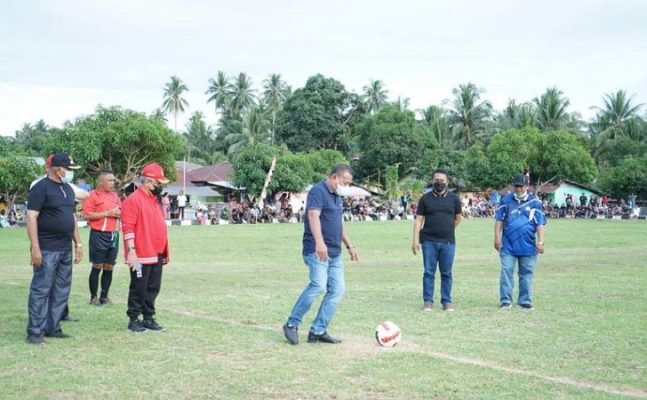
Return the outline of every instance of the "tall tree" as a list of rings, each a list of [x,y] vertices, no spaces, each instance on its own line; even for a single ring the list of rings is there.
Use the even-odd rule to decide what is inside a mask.
[[[242,72],[234,80],[231,87],[231,105],[230,103],[231,113],[235,116],[239,116],[251,106],[255,104],[256,100],[256,96],[253,88],[252,87],[252,80],[246,73]]]
[[[38,166],[30,157],[17,156],[8,154],[4,155],[0,154],[0,198],[3,198],[7,204],[7,208],[11,209],[14,203],[18,200],[22,200],[26,199],[30,183],[33,179],[42,174],[42,167]]]
[[[484,89],[477,88],[476,84],[470,83],[459,85],[459,87],[452,90],[454,97],[450,111],[450,121],[452,129],[452,140],[458,149],[467,149],[475,143],[483,136],[487,133],[487,124],[492,112],[492,105],[488,100],[481,101],[481,94],[484,93]]]
[[[270,128],[271,132],[271,139],[270,144],[274,145],[275,139],[276,115],[282,110],[284,102],[290,94],[290,88],[285,81],[282,80],[280,74],[271,74],[263,83],[263,101],[267,106],[271,115],[271,124]]]
[[[160,163],[171,178],[175,178],[175,153],[178,148],[184,150],[182,138],[171,130],[159,119],[144,114],[118,107],[106,107],[99,106],[94,113],[80,118],[58,130],[53,131],[48,152],[63,151],[71,154],[83,169],[78,175],[82,178],[93,178],[98,170],[111,169],[115,172],[115,176],[120,183],[128,182],[135,178],[145,164],[154,161]]]
[[[309,78],[305,86],[295,91],[285,102],[283,111],[278,115],[276,131],[277,142],[284,143],[293,151],[306,151],[314,149],[335,149],[347,154],[350,150],[352,128],[360,119],[365,112],[363,106],[356,96],[346,91],[343,85],[338,81],[332,78],[327,78],[319,74]]]
[[[228,126],[229,131],[224,141],[229,145],[227,153],[231,160],[247,145],[253,145],[259,143],[265,143],[269,142],[270,127],[264,111],[260,106],[252,106],[249,110],[243,117],[242,121],[232,120],[230,126]]]
[[[188,87],[176,76],[171,76],[170,81],[164,86],[164,99],[162,107],[166,112],[171,112],[174,116],[174,124],[176,134],[177,132],[177,116],[178,112],[184,112],[186,107],[190,106],[189,105],[188,101],[182,97],[184,92],[188,91]]]
[[[449,121],[446,110],[440,106],[432,105],[420,111],[422,118],[422,122],[431,132],[440,148],[445,148],[450,137]]]
[[[364,99],[368,105],[368,109],[369,113],[374,114],[379,111],[379,109],[388,103],[388,91],[384,87],[384,83],[379,80],[371,80],[369,85],[363,87],[363,91]]]
[[[569,121],[569,116],[567,109],[570,104],[569,99],[565,97],[562,91],[555,87],[546,89],[548,90],[538,98],[534,98],[533,101],[536,106],[537,114],[537,125],[541,131],[546,131],[564,129]]]
[[[217,79],[209,78],[209,86],[205,94],[210,95],[208,98],[207,103],[213,102],[215,106],[216,112],[223,112],[229,105],[231,101],[231,96],[233,89],[233,87],[228,76],[222,71],[218,71],[216,78]]]
[[[506,108],[495,116],[496,128],[500,131],[505,131],[511,129],[520,129],[526,127],[532,127],[537,125],[537,114],[536,109],[533,103],[527,103],[517,104],[514,99],[509,99]]]

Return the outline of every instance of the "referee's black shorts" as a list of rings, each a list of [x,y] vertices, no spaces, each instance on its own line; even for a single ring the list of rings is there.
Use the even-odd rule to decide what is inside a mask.
[[[91,230],[89,240],[89,252],[90,262],[93,264],[106,264],[115,265],[119,247],[119,231],[111,232],[104,232],[95,230]]]

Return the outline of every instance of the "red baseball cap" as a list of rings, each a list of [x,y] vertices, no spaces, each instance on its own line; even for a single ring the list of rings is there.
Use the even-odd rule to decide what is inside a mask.
[[[161,184],[166,184],[170,182],[164,175],[163,168],[159,164],[155,163],[148,163],[142,170],[141,175],[146,177],[155,179]]]

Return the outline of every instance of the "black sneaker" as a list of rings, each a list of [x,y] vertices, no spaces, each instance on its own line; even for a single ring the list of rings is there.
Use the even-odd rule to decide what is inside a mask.
[[[81,320],[78,318],[69,316],[69,314],[61,319],[61,321],[72,322],[78,322]]]
[[[59,330],[54,332],[48,333],[47,332],[43,335],[46,337],[54,338],[65,339],[72,338],[72,336],[65,333],[61,330]]]
[[[145,333],[147,329],[143,326],[141,321],[139,320],[133,320],[129,322],[128,327],[128,331],[136,333]]]
[[[43,335],[28,335],[26,339],[27,342],[31,344],[37,345],[41,345],[46,343],[46,341],[44,339]]]
[[[534,309],[535,308],[531,305],[533,304],[520,304],[520,308],[521,307],[525,309],[530,310]]]
[[[320,342],[322,343],[337,344],[342,342],[342,340],[335,338],[331,336],[326,332],[324,332],[321,334],[316,334],[312,332],[309,332],[308,339],[308,343],[316,343]]]
[[[162,332],[166,331],[166,329],[158,324],[155,320],[156,319],[144,319],[141,324],[145,329],[157,332]]]
[[[283,325],[283,329],[284,335],[288,342],[293,345],[297,345],[298,343],[298,327],[296,326],[289,326],[288,324],[284,324],[286,325]]]

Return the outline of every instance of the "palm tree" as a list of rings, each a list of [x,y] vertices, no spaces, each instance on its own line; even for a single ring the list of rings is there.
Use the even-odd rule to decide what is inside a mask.
[[[371,80],[368,86],[363,86],[364,98],[368,105],[368,109],[371,114],[374,114],[379,111],[379,109],[388,103],[388,90],[384,89],[384,85],[382,81],[378,80]]]
[[[481,95],[485,90],[475,87],[477,86],[470,82],[452,90],[454,97],[452,104],[453,108],[449,110],[450,116],[450,122],[452,129],[452,139],[458,148],[467,149],[473,145],[476,141],[487,133],[487,127],[492,111],[492,105],[488,100],[480,101]]]
[[[150,116],[151,118],[159,120],[165,123],[169,122],[168,121],[164,112],[161,108],[156,108],[151,114]]]
[[[209,86],[205,94],[210,95],[206,103],[214,102],[216,111],[224,111],[228,106],[231,101],[231,94],[233,90],[233,87],[228,76],[222,71],[218,71],[215,81],[212,77],[209,80]]]
[[[172,112],[174,116],[174,124],[176,134],[177,132],[177,116],[178,112],[184,112],[186,107],[189,105],[188,101],[183,98],[182,95],[185,91],[188,91],[188,87],[176,76],[171,76],[171,80],[164,86],[164,99],[162,107],[166,112]]]
[[[267,143],[270,135],[270,126],[263,109],[259,106],[252,106],[244,116],[242,120],[230,119],[224,128],[227,133],[225,140],[229,145],[227,152],[230,159],[234,157],[247,145],[261,143]]]
[[[537,112],[537,124],[541,131],[548,131],[561,129],[567,126],[570,120],[570,116],[566,110],[570,103],[570,102],[567,98],[563,97],[563,92],[555,87],[546,89],[548,90],[538,98],[534,98],[533,101],[536,106]]]
[[[232,84],[231,95],[231,110],[233,115],[241,115],[246,109],[255,104],[256,98],[252,85],[251,78],[247,76],[244,72],[241,72]]]
[[[536,110],[533,103],[527,103],[517,104],[514,99],[509,99],[506,108],[495,117],[498,131],[505,131],[511,129],[518,129],[526,127],[531,127],[535,126],[537,121],[536,116]]]
[[[430,129],[441,149],[445,147],[444,145],[448,138],[450,133],[449,126],[449,122],[446,110],[439,106],[432,105],[420,111],[423,119],[423,123]]]
[[[268,107],[271,113],[271,144],[274,145],[275,133],[275,126],[276,116],[280,110],[281,110],[286,99],[290,94],[290,88],[285,81],[282,80],[280,74],[271,74],[263,83],[263,101]]]
[[[602,123],[600,135],[608,138],[614,140],[621,136],[626,135],[628,130],[628,124],[638,116],[638,111],[644,104],[632,105],[633,96],[627,97],[625,90],[619,90],[614,94],[605,94],[603,99],[604,107],[591,107],[598,110],[598,121]]]
[[[400,112],[408,110],[410,105],[410,98],[407,97],[403,98],[400,96],[398,96],[397,100],[392,103]]]

